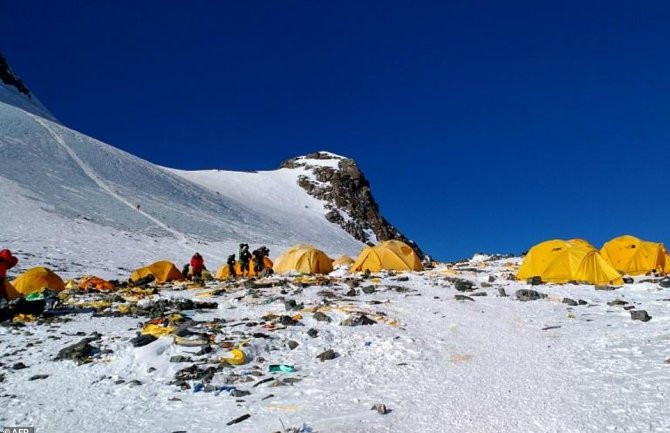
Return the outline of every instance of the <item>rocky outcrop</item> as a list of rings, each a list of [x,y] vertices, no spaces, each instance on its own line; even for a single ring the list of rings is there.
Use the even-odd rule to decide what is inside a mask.
[[[355,238],[369,245],[386,240],[399,240],[405,242],[413,248],[420,258],[424,259],[424,253],[415,242],[407,238],[384,218],[380,214],[378,206],[372,195],[370,184],[353,160],[326,152],[318,152],[288,160],[281,164],[281,168],[304,169],[307,173],[298,177],[298,184],[310,195],[324,202],[326,211],[325,216],[327,220],[340,226]]]
[[[13,73],[7,62],[5,58],[0,53],[0,79],[4,84],[15,87],[19,92],[28,96],[29,97],[31,96],[30,92],[26,85]]]

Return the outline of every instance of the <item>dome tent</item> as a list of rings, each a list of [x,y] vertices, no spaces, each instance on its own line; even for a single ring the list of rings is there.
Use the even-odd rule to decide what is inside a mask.
[[[583,240],[565,240],[556,239],[542,242],[532,247],[526,255],[517,273],[516,278],[522,280],[539,276],[543,282],[562,283],[573,281],[599,285],[606,284],[622,285],[623,281],[620,274],[603,258],[593,246]]]
[[[26,271],[11,282],[11,286],[6,286],[7,295],[10,300],[36,292],[40,292],[45,288],[59,292],[65,290],[65,284],[61,277],[60,277],[51,270],[45,267],[35,267]]]
[[[667,255],[667,251],[663,243],[645,241],[633,236],[625,235],[610,240],[604,244],[600,251],[601,255],[618,271],[631,275],[641,275],[654,270],[665,273],[669,271],[670,259]]]
[[[321,273],[322,274],[329,273],[333,270],[332,261],[324,252],[309,244],[299,244],[289,248],[281,255],[276,260],[273,267],[275,272],[279,274],[293,272],[297,272],[305,274]]]
[[[372,272],[377,272],[383,269],[389,270],[410,271],[417,271],[424,270],[421,262],[412,248],[403,242],[396,240],[389,240],[381,243],[373,247],[367,247],[363,249],[354,263],[351,267],[351,272],[358,272],[368,270]]]
[[[185,279],[182,274],[172,262],[165,260],[155,262],[145,267],[139,268],[134,271],[133,272],[130,278],[131,281],[135,282],[149,275],[153,275],[157,283],[165,283],[171,281],[181,281]]]

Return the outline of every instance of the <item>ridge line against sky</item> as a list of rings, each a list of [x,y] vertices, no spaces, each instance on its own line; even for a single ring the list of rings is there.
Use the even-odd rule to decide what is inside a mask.
[[[276,168],[282,160],[323,149],[355,159],[369,180],[383,216],[439,260],[456,260],[479,252],[520,253],[543,239],[583,237],[598,246],[611,237],[626,233],[657,241],[670,242],[663,215],[670,211],[662,190],[670,183],[665,164],[670,156],[668,26],[669,2],[507,2],[336,2],[253,3],[201,1],[194,4],[150,0],[137,3],[27,1],[0,3],[0,48],[18,75],[53,114],[67,126],[160,165],[184,169],[264,170]]]

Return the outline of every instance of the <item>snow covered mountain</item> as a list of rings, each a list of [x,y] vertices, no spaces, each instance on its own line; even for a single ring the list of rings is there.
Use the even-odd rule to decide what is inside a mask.
[[[0,245],[10,247],[23,255],[21,262],[25,267],[45,263],[67,273],[94,272],[110,276],[120,274],[139,264],[163,258],[184,262],[196,249],[217,265],[242,242],[269,246],[273,257],[289,245],[301,242],[313,243],[332,255],[357,253],[365,241],[376,241],[374,230],[368,229],[369,238],[357,238],[339,224],[329,221],[325,215],[333,210],[332,204],[311,195],[297,183],[299,179],[309,179],[327,189],[328,184],[319,180],[314,168],[350,160],[331,154],[325,159],[302,158],[309,163],[271,171],[247,173],[217,170],[189,172],[160,167],[62,125],[33,95],[2,59],[0,69],[0,218],[5,223],[0,238]],[[369,227],[364,221],[358,221],[357,227]]]

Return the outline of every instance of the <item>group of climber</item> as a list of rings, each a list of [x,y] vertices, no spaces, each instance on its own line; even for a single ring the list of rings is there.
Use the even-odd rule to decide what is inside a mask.
[[[272,273],[271,268],[266,268],[265,264],[266,257],[269,257],[270,250],[266,246],[262,246],[251,252],[249,250],[249,245],[242,242],[239,246],[238,254],[232,254],[228,256],[227,263],[230,277],[234,278],[238,276],[246,277],[252,275],[259,275],[266,269],[268,273]],[[185,278],[195,281],[203,280],[207,272],[202,255],[196,252],[192,257],[189,263],[184,266],[182,273]],[[236,265],[239,261],[239,267],[237,270]]]
[[[266,246],[262,246],[252,252],[249,252],[249,245],[245,243],[240,243],[238,252],[239,272],[243,278],[252,274],[252,270],[255,275],[259,275],[265,270],[265,258],[269,256],[270,251]],[[227,259],[227,263],[229,271],[229,275],[232,277],[238,276],[235,269],[236,262],[236,258],[235,254],[231,254]],[[268,272],[272,272],[270,268]]]

